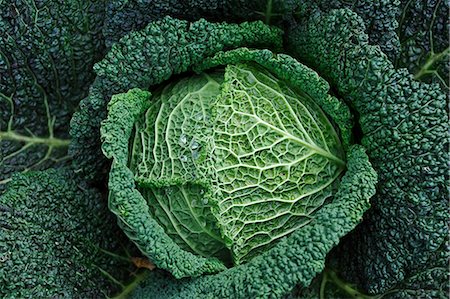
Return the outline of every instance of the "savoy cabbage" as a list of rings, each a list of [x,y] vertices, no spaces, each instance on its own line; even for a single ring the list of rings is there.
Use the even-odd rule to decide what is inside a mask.
[[[448,1],[430,0],[328,1],[266,0],[145,1],[137,0],[92,1],[0,0],[0,281],[0,297],[11,298],[61,297],[90,298],[109,296],[140,298],[446,298],[449,292],[448,201],[448,72],[449,68]]]
[[[122,227],[158,267],[167,269],[176,277],[192,276],[224,270],[230,256],[234,265],[242,264],[263,252],[277,240],[295,231],[300,235],[309,230],[318,233],[315,219],[324,213],[322,206],[336,209],[328,215],[331,232],[322,239],[325,252],[331,248],[324,241],[333,242],[347,230],[359,222],[364,211],[368,208],[368,200],[373,193],[376,177],[360,149],[350,146],[351,113],[344,104],[327,93],[328,85],[314,72],[286,55],[276,55],[266,50],[253,50],[238,48],[203,61],[196,71],[226,63],[226,69],[188,78],[164,87],[153,94],[136,89],[124,94],[114,95],[108,106],[108,118],[102,125],[103,150],[106,156],[113,159],[109,182],[111,210],[119,216]],[[320,105],[342,126],[343,143]],[[360,170],[348,171],[339,185],[339,178],[346,165],[344,147],[351,158],[348,165]],[[158,247],[153,246],[148,238],[166,240]],[[159,26],[180,21],[167,18],[153,26]],[[332,215],[340,214],[345,224],[332,222]],[[355,205],[347,211],[338,205],[340,201]],[[348,180],[354,180],[353,187],[359,190],[348,189]],[[284,76],[287,67],[293,71],[290,77]],[[197,25],[218,26],[200,21]],[[131,187],[128,192],[123,191],[125,185]],[[135,181],[138,187],[134,188],[130,182]],[[246,60],[246,63],[227,63]],[[143,217],[137,224],[135,217]],[[287,81],[279,80],[275,75],[282,77]],[[267,252],[274,255],[277,249]]]

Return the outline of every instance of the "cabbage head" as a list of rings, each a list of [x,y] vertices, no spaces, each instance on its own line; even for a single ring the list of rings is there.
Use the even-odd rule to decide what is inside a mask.
[[[249,64],[227,65],[226,70],[189,77],[168,85],[156,93],[147,111],[141,115],[135,124],[131,145],[129,164],[141,192],[150,207],[152,216],[160,223],[180,247],[203,256],[216,256],[225,260],[230,250],[234,264],[242,263],[265,249],[276,240],[307,224],[313,219],[312,214],[331,198],[336,189],[339,177],[345,167],[344,153],[339,137],[331,122],[320,108],[307,94],[295,90],[263,68]]]
[[[373,193],[376,176],[361,147],[351,145],[352,120],[349,108],[330,93],[328,83],[307,67],[286,54],[275,54],[268,50],[237,48],[208,58],[193,66],[194,73],[186,73],[147,90],[136,88],[114,95],[108,105],[108,117],[102,124],[103,150],[106,156],[113,159],[109,182],[111,210],[117,214],[125,232],[158,267],[168,270],[176,277],[198,276],[222,271],[230,267],[244,264],[276,248],[279,241],[295,232],[299,234],[306,233],[317,225],[318,217],[328,217],[334,233],[315,232],[333,242],[361,220],[363,212],[369,208],[368,200]],[[351,226],[345,229],[332,221],[341,213],[339,221],[345,220]],[[340,202],[344,204],[357,203],[356,207],[339,207]],[[327,244],[324,254],[332,248],[332,244]]]

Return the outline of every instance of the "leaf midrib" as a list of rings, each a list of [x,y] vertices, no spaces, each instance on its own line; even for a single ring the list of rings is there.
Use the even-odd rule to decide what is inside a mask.
[[[314,144],[309,143],[303,140],[302,140],[286,131],[282,130],[271,124],[261,119],[259,116],[239,111],[235,111],[236,114],[253,118],[260,124],[267,127],[285,137],[291,140],[296,143],[301,145],[334,162],[340,166],[340,167],[344,168],[346,164],[343,160],[326,151]]]

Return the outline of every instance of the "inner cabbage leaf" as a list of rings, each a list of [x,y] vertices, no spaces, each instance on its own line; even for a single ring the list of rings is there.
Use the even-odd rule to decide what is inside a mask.
[[[286,84],[258,65],[241,63],[227,66],[225,70],[189,77],[168,85],[154,95],[150,107],[135,124],[134,135],[130,142],[129,168],[134,172],[140,191],[147,201],[153,216],[165,229],[166,233],[183,249],[208,257],[215,256],[226,262],[230,261],[230,254],[234,264],[243,263],[267,249],[277,240],[313,221],[315,212],[332,199],[340,175],[345,168],[344,152],[336,130],[322,110],[308,95]]]

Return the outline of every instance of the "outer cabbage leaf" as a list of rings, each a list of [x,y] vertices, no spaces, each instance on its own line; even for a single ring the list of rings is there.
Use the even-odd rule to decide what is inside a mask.
[[[337,10],[325,15],[315,15],[287,34],[291,52],[318,71],[335,87],[338,94],[352,105],[359,115],[359,121],[362,132],[362,143],[367,149],[370,160],[379,175],[377,194],[372,198],[373,208],[367,213],[364,223],[347,237],[337,252],[338,269],[345,279],[357,283],[363,289],[371,293],[381,293],[396,285],[411,273],[426,267],[434,253],[443,243],[448,231],[448,148],[449,144],[446,94],[436,85],[430,85],[415,81],[406,69],[396,70],[388,59],[377,47],[369,45],[367,36],[364,32],[363,21],[349,10]]]
[[[394,298],[398,299],[411,297],[416,298],[438,298],[442,299],[447,298],[450,291],[450,274],[448,270],[448,266],[450,261],[450,250],[448,240],[441,245],[441,247],[437,250],[436,250],[430,258],[427,266],[410,272],[406,278],[399,284],[382,294],[377,295],[380,298]]]
[[[402,0],[401,13],[399,20],[400,25],[398,30],[401,43],[401,54],[399,58],[396,62],[396,67],[405,67],[414,75],[415,79],[421,80],[427,82],[436,82],[448,88],[448,83],[450,64],[450,50],[449,43],[450,25],[448,21],[450,5],[449,1],[437,0],[422,1],[412,0]]]
[[[362,18],[365,30],[367,32],[370,44],[378,45],[385,54],[393,61],[397,59],[400,52],[400,41],[397,33],[398,27],[398,18],[400,15],[400,0],[365,0],[361,1],[329,0],[321,0],[305,1],[294,0],[286,2],[284,10],[288,13],[293,10],[295,20],[306,20],[311,16],[315,14],[326,14],[332,10],[337,9],[347,9],[351,10],[357,14]]]
[[[105,203],[100,192],[92,188],[87,187],[83,180],[75,176],[69,169],[62,168],[57,170],[52,169],[14,175],[5,192],[0,198],[0,298],[101,298],[120,290],[116,281],[126,281],[129,277],[131,263],[114,255],[122,254],[123,245],[127,244],[127,240],[116,224]]]
[[[67,161],[68,135],[68,124],[73,112],[81,99],[85,96],[94,77],[92,69],[94,62],[102,55],[103,45],[101,33],[103,14],[103,1],[74,1],[68,2],[17,0],[17,1],[0,1],[0,183],[0,191],[13,173],[46,168],[63,164]]]
[[[265,20],[265,14],[270,15],[273,6],[271,1],[243,0],[204,0],[200,1],[160,0],[155,1],[135,0],[121,0],[117,1],[112,1],[107,4],[104,31],[107,46],[110,47],[122,37],[131,32],[143,29],[150,23],[159,19],[163,16],[169,16],[190,21],[195,21],[204,18],[210,21],[225,21],[230,22],[234,21],[239,22],[256,20],[260,19]]]
[[[345,281],[334,271],[328,268],[320,276],[316,277],[308,288],[296,288],[287,298],[292,299],[296,298],[307,299],[313,299],[318,298],[322,299],[343,298],[377,299],[398,298],[425,298],[429,299],[436,298],[447,298],[449,293],[450,289],[448,266],[450,259],[450,251],[448,245],[448,241],[438,249],[430,259],[428,265],[424,268],[420,270],[411,272],[402,282],[385,292],[374,295],[368,295],[360,291],[357,286],[353,283]]]

